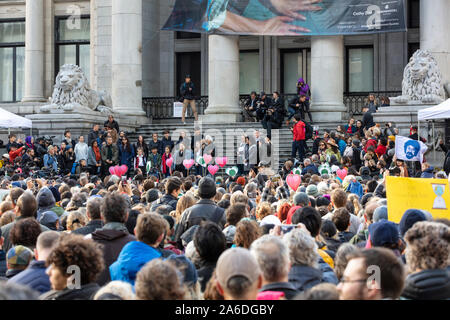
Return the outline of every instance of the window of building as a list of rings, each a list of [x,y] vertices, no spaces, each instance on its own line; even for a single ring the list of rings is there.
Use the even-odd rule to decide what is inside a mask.
[[[408,0],[408,28],[419,28],[420,26],[420,0]]]
[[[201,38],[201,34],[199,33],[187,32],[183,32],[179,31],[175,33],[176,39],[194,39]]]
[[[260,74],[259,55],[259,51],[241,51],[240,54],[239,76],[240,94],[248,94],[253,91],[260,92]]]
[[[55,77],[57,74],[61,66],[65,64],[75,64],[81,67],[88,80],[90,77],[90,17],[82,16],[80,20],[76,21],[68,17],[56,17],[56,54]]]
[[[194,83],[195,89],[195,95],[200,97],[201,93],[201,52],[181,52],[176,54],[176,95],[179,97],[180,93],[179,89],[181,85],[185,80],[185,77],[188,73],[191,77],[191,81]]]
[[[409,60],[416,51],[420,49],[420,43],[408,43],[408,59],[407,64],[409,61]]]
[[[10,21],[0,21],[0,102],[14,102],[19,101],[22,99],[24,91],[24,73],[25,51],[25,21]]]
[[[374,56],[373,47],[363,47],[355,48],[349,47],[351,48],[347,48],[347,92],[368,92],[373,91],[374,87]]]
[[[309,85],[311,84],[311,53],[310,49],[300,49],[292,50],[282,50],[281,55],[281,82],[282,92],[286,94],[295,94],[297,91],[296,84],[299,78],[304,78]]]

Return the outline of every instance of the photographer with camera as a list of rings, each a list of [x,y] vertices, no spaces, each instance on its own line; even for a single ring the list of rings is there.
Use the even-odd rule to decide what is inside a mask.
[[[266,113],[266,111],[271,104],[272,102],[270,98],[268,97],[267,96],[265,92],[262,92],[261,91],[259,100],[257,101],[256,116],[257,120],[261,121],[262,120],[263,120]]]
[[[273,94],[273,100],[266,110],[265,115],[262,121],[263,128],[267,130],[267,137],[271,140],[271,129],[277,129],[281,128],[282,124],[285,115],[284,100],[279,97],[279,93],[275,91]]]

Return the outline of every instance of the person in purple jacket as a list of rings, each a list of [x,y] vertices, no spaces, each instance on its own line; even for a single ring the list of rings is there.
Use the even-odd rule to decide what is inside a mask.
[[[305,95],[306,99],[305,103],[303,107],[303,113],[306,119],[306,112],[308,115],[311,123],[313,123],[313,122],[310,110],[310,89],[309,85],[305,82],[303,78],[299,78],[297,84],[297,93],[300,97],[300,95]]]

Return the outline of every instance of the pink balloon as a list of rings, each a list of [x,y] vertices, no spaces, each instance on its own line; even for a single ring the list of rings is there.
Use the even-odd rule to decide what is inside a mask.
[[[227,157],[216,157],[215,162],[216,160],[216,164],[218,164],[222,169],[227,163]]]
[[[209,173],[214,176],[217,172],[219,169],[220,168],[216,165],[209,165],[208,168]]]
[[[185,159],[184,161],[183,159],[183,164],[185,168],[189,170],[194,164],[195,163],[194,159]]]
[[[121,165],[119,168],[121,175],[122,176],[126,174],[128,170],[128,169],[127,165]]]
[[[204,154],[203,157],[205,161],[205,164],[207,164],[211,162],[212,160],[212,156],[208,154]]]
[[[109,172],[111,175],[115,175],[115,168],[116,167],[112,166],[110,167],[109,168]]]
[[[166,165],[169,167],[171,167],[173,163],[173,158],[168,158],[166,161]]]
[[[344,179],[347,175],[348,171],[347,173],[347,169],[344,168],[344,169],[337,170],[336,173],[338,177],[342,180],[344,180]]]
[[[297,190],[301,183],[301,177],[302,176],[298,175],[289,174],[286,179],[286,182],[288,185],[294,192],[297,191]]]

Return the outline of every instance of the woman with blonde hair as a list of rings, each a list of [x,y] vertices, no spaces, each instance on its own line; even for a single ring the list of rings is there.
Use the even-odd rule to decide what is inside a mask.
[[[87,218],[85,215],[78,211],[71,211],[68,216],[66,224],[67,230],[71,232],[83,227],[87,224]]]
[[[100,289],[95,295],[93,300],[135,300],[135,295],[133,291],[133,287],[129,283],[121,281],[111,281]]]
[[[273,214],[272,208],[269,202],[262,202],[257,206],[256,211],[256,218],[260,221],[266,217],[267,216]]]
[[[184,211],[192,206],[196,203],[196,199],[189,193],[188,193],[179,198],[178,200],[174,217],[177,225],[180,222],[182,215]]]

